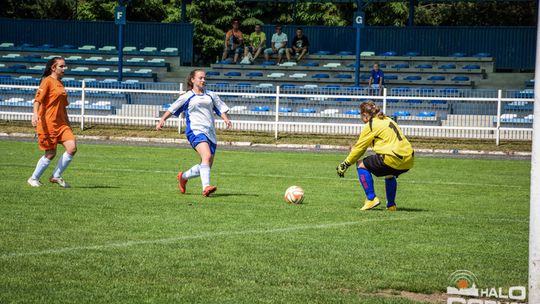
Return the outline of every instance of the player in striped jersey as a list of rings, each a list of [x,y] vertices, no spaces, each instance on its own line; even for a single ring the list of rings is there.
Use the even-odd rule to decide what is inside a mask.
[[[414,151],[410,143],[401,130],[393,120],[382,113],[377,105],[373,101],[363,102],[360,106],[361,114],[361,118],[365,125],[362,129],[358,141],[352,148],[346,159],[336,167],[338,176],[343,177],[346,171],[353,163],[357,163],[357,170],[361,184],[365,192],[367,197],[361,210],[369,210],[378,206],[380,202],[374,191],[372,173],[378,177],[385,176],[385,184],[387,200],[387,209],[390,211],[397,211],[395,200],[397,189],[397,182],[396,178],[401,174],[406,172],[413,167],[414,161]],[[375,155],[368,156],[360,160],[370,145],[375,153]]]
[[[160,130],[164,125],[166,120],[173,115],[178,116],[184,112],[186,119],[186,136],[191,145],[197,152],[201,159],[200,164],[196,164],[190,169],[184,172],[179,172],[177,176],[179,183],[179,188],[181,193],[185,193],[187,181],[192,178],[200,176],[202,184],[202,195],[207,197],[218,189],[217,187],[210,184],[210,173],[217,145],[216,133],[214,122],[214,113],[221,117],[228,128],[232,128],[232,124],[227,113],[229,110],[228,106],[213,92],[205,89],[205,71],[200,69],[195,69],[189,75],[187,79],[187,91],[176,100],[163,115],[157,125],[155,130]]]

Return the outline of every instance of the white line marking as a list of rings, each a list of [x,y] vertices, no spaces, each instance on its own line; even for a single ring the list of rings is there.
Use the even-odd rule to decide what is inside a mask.
[[[407,179],[400,179],[399,182],[406,184],[429,185],[442,185],[459,186],[486,187],[509,188],[524,188],[528,189],[530,185],[519,186],[521,185],[501,184],[475,183],[467,182],[450,182],[430,181],[422,180],[418,181]],[[256,177],[269,178],[288,178],[316,180],[338,180],[338,177],[312,176],[304,176],[300,177],[296,176],[275,174],[264,174],[242,173],[212,172],[213,175],[224,176]],[[107,167],[98,168],[92,167],[94,168],[84,168],[85,171],[104,172],[104,171],[113,172],[153,173],[166,174],[176,174],[178,171],[170,170],[154,170],[140,169],[118,168],[105,168]],[[31,165],[14,165],[10,163],[0,163],[0,166],[9,167],[34,167]],[[342,178],[343,181],[357,181],[357,178]]]
[[[124,242],[99,245],[84,246],[76,247],[69,247],[30,252],[11,253],[0,255],[0,259],[12,258],[30,256],[36,256],[54,254],[60,254],[86,250],[100,250],[116,248],[122,248],[140,245],[155,244],[167,244],[190,240],[223,237],[256,234],[265,234],[314,229],[326,229],[361,224],[369,222],[384,221],[413,220],[418,217],[413,217],[391,218],[386,217],[384,218],[368,219],[363,221],[345,222],[310,225],[293,226],[280,228],[268,229],[256,229],[240,231],[209,232],[191,235],[160,239],[150,240],[128,241]]]

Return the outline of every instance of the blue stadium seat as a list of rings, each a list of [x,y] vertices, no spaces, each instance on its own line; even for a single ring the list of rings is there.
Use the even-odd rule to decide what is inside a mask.
[[[381,68],[385,68],[388,66],[386,64],[382,63],[380,63],[379,66]]]
[[[456,65],[454,64],[444,64],[440,66],[439,65],[439,69],[456,69]]]
[[[236,83],[236,86],[239,87],[249,87],[253,84],[249,83],[242,82],[240,83]]]
[[[220,82],[213,84],[217,87],[228,87],[229,85],[229,83]]]
[[[335,78],[342,79],[351,79],[352,77],[352,75],[348,74],[339,74],[335,76]]]
[[[480,57],[482,58],[491,57],[491,54],[490,53],[486,53],[482,52],[480,53],[475,54],[471,57]]]
[[[308,114],[311,113],[316,113],[317,111],[313,108],[302,108],[298,110],[298,113],[304,113]]]
[[[327,89],[337,89],[342,88],[340,87],[342,86],[333,84],[329,84],[324,87]]]
[[[387,103],[397,103],[400,101],[397,99],[387,99]]]
[[[341,51],[339,52],[335,55],[345,56],[349,55],[353,55],[353,52],[347,51]]]
[[[241,72],[235,71],[228,71],[230,72],[224,73],[224,76],[233,77],[241,76]]]
[[[394,112],[393,115],[394,116],[398,117],[402,116],[400,117],[407,116],[411,116],[411,113],[407,111],[396,111],[398,112]]]
[[[432,65],[430,64],[420,64],[416,66],[416,68],[421,69],[432,69]]]
[[[412,99],[413,100],[408,99],[403,101],[406,103],[413,104],[420,104],[424,102],[422,100]]]
[[[394,93],[409,93],[411,90],[411,88],[407,87],[398,87],[394,88],[391,88],[391,92]]]
[[[467,76],[456,76],[452,78],[452,81],[468,81],[471,79]]]
[[[481,68],[480,65],[474,64],[469,64],[462,67],[464,69],[470,70],[475,69],[479,69]]]
[[[164,104],[162,105],[162,109],[168,109],[171,105],[169,102],[168,104]]]
[[[24,56],[25,59],[40,59],[41,57],[41,55],[37,54],[32,54]]]
[[[54,45],[52,44],[44,44],[38,47],[41,48],[46,49],[50,48],[54,48]]]
[[[263,72],[257,71],[253,72],[250,72],[246,74],[245,75],[245,76],[250,77],[261,77],[263,76]]]
[[[349,110],[345,112],[345,114],[352,115],[360,115],[360,111],[358,110]]]
[[[530,89],[525,89],[527,90],[521,90],[523,91],[516,92],[515,97],[518,98],[534,98],[534,90]]]
[[[233,64],[233,60],[230,58],[228,58],[219,62],[221,64]]]
[[[310,67],[320,66],[319,65],[319,63],[313,62],[307,62],[303,64],[303,66]]]
[[[315,55],[329,55],[334,54],[330,51],[326,51],[322,50],[321,51],[317,51],[317,52],[313,54]]]
[[[263,61],[261,64],[261,65],[266,66],[271,66],[276,65],[276,62],[274,61]]]
[[[296,85],[294,84],[283,84],[279,86],[283,89],[292,89],[296,88]]]
[[[371,76],[369,75],[371,74],[361,74],[360,77],[361,80],[369,80]]]
[[[385,75],[384,78],[386,80],[397,80],[398,78],[398,76],[396,75]]]
[[[437,75],[433,75],[435,76],[431,76],[427,78],[427,80],[434,81],[442,81],[446,79],[445,76]]]
[[[410,75],[405,77],[402,79],[409,81],[417,81],[422,79],[422,77],[418,75]]]
[[[220,74],[220,72],[214,71],[207,71],[206,74],[206,76],[219,76]]]
[[[14,64],[16,65],[9,66],[8,69],[15,70],[21,69],[25,69],[27,68],[26,65],[20,64]]]
[[[61,49],[75,49],[75,46],[73,46],[75,45],[65,44],[59,47]]]
[[[315,74],[311,77],[314,78],[330,78],[329,74],[323,73],[317,73],[319,74]]]
[[[254,107],[250,110],[257,112],[268,112],[270,110],[268,106],[257,106],[255,107]]]
[[[428,111],[424,111],[419,113],[415,116],[424,117],[435,117],[437,113]]]
[[[378,55],[380,56],[397,56],[397,52],[393,51],[386,51],[388,52],[384,52],[380,54]]]
[[[416,92],[419,93],[431,93],[435,92],[434,88],[429,88],[429,87],[427,88],[420,88],[416,89]]]
[[[525,82],[525,87],[529,88],[530,87],[534,87],[535,83],[534,79],[530,79],[526,81]]]
[[[465,57],[466,55],[465,53],[457,52],[455,53],[453,53],[448,56],[450,57]]]
[[[445,100],[431,100],[430,103],[433,104],[447,104],[447,101]]]
[[[408,52],[406,53],[402,56],[406,56],[413,57],[418,56],[421,54],[418,52]]]
[[[400,69],[409,68],[409,65],[407,64],[395,64],[397,65],[393,65],[392,68],[396,69]]]
[[[447,94],[459,93],[460,91],[459,89],[455,88],[444,88],[440,91]]]
[[[24,43],[20,45],[20,47],[25,48],[33,48],[34,46],[34,44],[28,43]]]
[[[280,107],[279,110],[279,112],[285,113],[289,113],[292,112],[292,108],[286,107]]]

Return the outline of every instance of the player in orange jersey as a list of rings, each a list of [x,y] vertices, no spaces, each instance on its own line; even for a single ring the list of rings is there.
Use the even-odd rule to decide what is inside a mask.
[[[61,80],[67,67],[62,57],[54,57],[48,61],[39,87],[34,100],[33,108],[32,125],[36,127],[36,131],[38,135],[38,140],[39,148],[45,151],[44,156],[40,158],[32,175],[27,181],[30,186],[34,187],[38,187],[42,185],[39,179],[49,165],[52,159],[56,156],[58,142],[64,146],[65,151],[59,160],[57,166],[49,180],[51,183],[55,183],[64,188],[68,188],[69,184],[65,182],[61,175],[63,171],[67,168],[77,150],[75,138],[69,123],[67,112],[67,108],[68,103],[66,90]]]

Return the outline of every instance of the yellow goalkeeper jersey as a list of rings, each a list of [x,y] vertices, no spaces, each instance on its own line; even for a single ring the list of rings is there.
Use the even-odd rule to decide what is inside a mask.
[[[349,164],[353,164],[363,156],[369,146],[371,146],[375,153],[384,156],[384,163],[393,168],[399,170],[403,170],[412,168],[414,163],[414,151],[410,143],[403,134],[401,130],[393,120],[388,117],[380,118],[374,116],[362,129],[359,138],[346,159]]]

